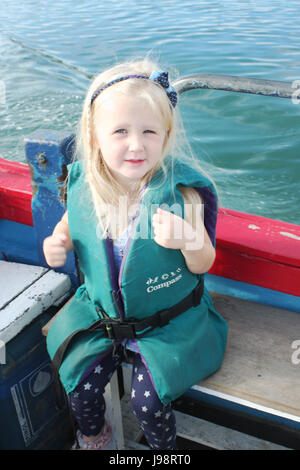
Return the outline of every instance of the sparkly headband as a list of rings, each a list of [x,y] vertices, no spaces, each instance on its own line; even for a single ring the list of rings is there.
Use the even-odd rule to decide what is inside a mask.
[[[175,108],[177,101],[177,93],[174,87],[169,84],[168,77],[168,72],[153,71],[150,76],[142,75],[129,75],[118,78],[106,84],[95,92],[92,96],[91,101],[91,105],[96,97],[104,90],[112,85],[127,79],[134,78],[138,78],[149,79],[160,85],[164,88],[169,99],[173,107]]]

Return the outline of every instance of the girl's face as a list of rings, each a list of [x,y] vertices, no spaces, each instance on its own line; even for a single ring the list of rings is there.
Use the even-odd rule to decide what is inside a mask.
[[[111,93],[110,95],[101,100],[101,106],[95,110],[95,135],[96,143],[99,147],[104,160],[114,176],[123,187],[130,190],[131,184],[141,179],[162,157],[164,145],[167,135],[166,130],[164,126],[159,112],[155,112],[149,103],[144,99],[140,99],[125,96],[119,93]]]

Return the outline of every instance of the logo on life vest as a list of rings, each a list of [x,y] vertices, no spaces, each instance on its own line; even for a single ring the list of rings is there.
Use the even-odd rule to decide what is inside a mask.
[[[150,277],[146,282],[148,286],[147,288],[147,292],[150,293],[157,290],[165,287],[169,287],[175,283],[182,279],[182,274],[177,274],[181,272],[181,268],[177,268],[175,272],[173,270],[169,273],[164,273],[160,276],[156,276],[153,278]],[[160,282],[160,281],[164,281],[165,282]]]

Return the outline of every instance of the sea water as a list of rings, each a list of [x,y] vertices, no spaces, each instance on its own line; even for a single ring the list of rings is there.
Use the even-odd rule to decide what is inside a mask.
[[[300,54],[299,1],[271,0],[251,1],[147,0],[86,0],[80,3],[69,0],[27,0],[18,4],[15,0],[2,0],[0,7],[0,158],[25,162],[23,138],[38,128],[75,132],[81,112],[83,99],[90,81],[97,72],[120,61],[150,54],[168,70],[173,78],[192,73],[212,73],[292,82],[300,90]],[[300,99],[293,100],[212,90],[195,90],[184,93],[180,98],[180,106],[187,134],[194,152],[218,186],[221,206],[299,224],[300,178],[299,150],[300,146]]]

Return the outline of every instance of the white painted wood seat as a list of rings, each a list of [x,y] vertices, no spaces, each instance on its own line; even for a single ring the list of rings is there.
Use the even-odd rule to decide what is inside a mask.
[[[71,288],[71,283],[69,278],[66,274],[57,273],[52,270],[38,266],[27,265],[13,262],[8,262],[0,260],[0,277],[1,281],[0,296],[0,338],[3,342],[7,343],[21,332],[24,327],[28,325],[44,311],[49,307],[56,305],[60,305],[67,296]]]

